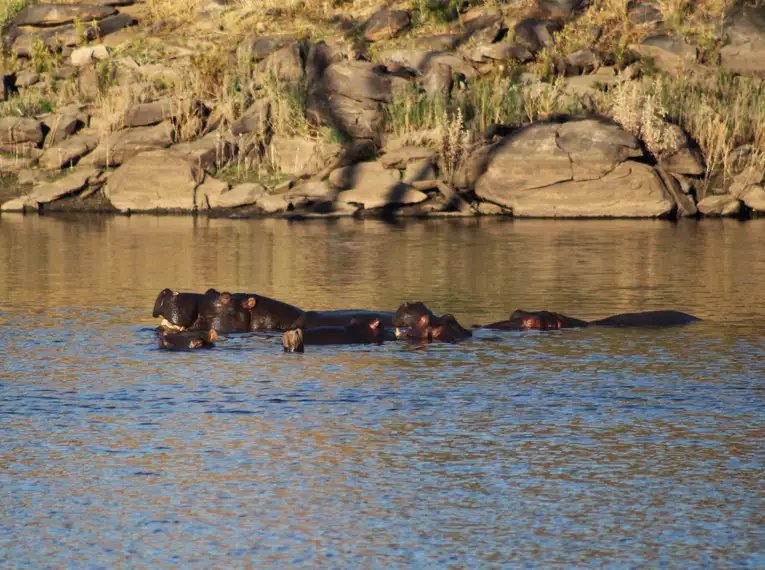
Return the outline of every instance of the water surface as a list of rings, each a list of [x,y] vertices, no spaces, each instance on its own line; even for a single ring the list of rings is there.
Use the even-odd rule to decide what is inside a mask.
[[[333,568],[610,567],[764,567],[763,432],[765,373],[765,221],[737,222],[443,220],[393,226],[371,221],[308,222],[207,220],[184,217],[49,217],[3,215],[0,220],[0,556],[6,567],[138,568],[329,567]],[[209,287],[270,295],[306,308],[394,308],[404,300],[420,300],[468,325],[505,318],[514,308],[555,310],[587,320],[625,311],[673,308],[702,316],[703,323],[657,331],[592,329],[543,333],[479,333],[467,342],[419,347],[394,342],[380,346],[310,348],[304,355],[284,355],[274,334],[231,337],[205,353],[177,354],[157,351],[150,308],[162,287],[201,292]]]

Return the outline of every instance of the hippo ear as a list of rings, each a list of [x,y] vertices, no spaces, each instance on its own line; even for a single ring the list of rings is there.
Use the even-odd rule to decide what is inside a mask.
[[[218,294],[218,291],[212,287],[205,292],[205,295],[209,295]]]
[[[177,291],[173,291],[172,294],[175,298],[175,296],[179,296],[180,293]]]
[[[218,335],[214,329],[210,329],[210,330],[207,335],[207,338],[208,342],[213,342],[217,340],[218,339]]]
[[[226,292],[219,294],[219,299],[221,303],[225,304],[229,304],[231,301],[232,297],[230,293]]]
[[[243,303],[243,307],[246,308],[251,309],[255,307],[256,305],[256,300],[254,297],[250,297],[245,301]]]
[[[522,318],[526,313],[525,311],[520,309],[516,309],[510,316],[509,320],[517,319],[518,318]]]
[[[376,318],[368,323],[368,324],[371,329],[376,329],[380,327],[380,320]]]
[[[424,326],[428,326],[430,323],[430,316],[426,314],[425,314],[421,316],[419,320],[418,325]]]

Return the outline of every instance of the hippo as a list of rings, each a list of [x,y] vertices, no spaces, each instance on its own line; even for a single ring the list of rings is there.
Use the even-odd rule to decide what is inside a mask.
[[[303,314],[303,310],[292,305],[267,297],[255,294],[243,293],[233,293],[232,298],[237,301],[250,303],[250,299],[254,299],[254,304],[249,308],[250,314],[250,331],[283,331],[292,328],[292,324]],[[208,293],[216,291],[212,288]]]
[[[480,328],[495,330],[512,330],[516,331],[525,330],[554,330],[566,328],[578,328],[587,327],[590,323],[555,312],[542,311],[530,312],[518,309],[514,311],[510,316],[508,320],[500,321],[479,327]]]
[[[182,293],[166,288],[157,296],[152,314],[154,318],[163,317],[161,327],[176,330],[183,330],[191,328],[196,322],[199,315],[199,310],[200,306],[205,300],[205,294],[189,293]]]
[[[618,314],[610,317],[593,321],[585,321],[554,312],[542,311],[530,312],[517,309],[507,320],[497,322],[477,327],[485,329],[498,330],[555,330],[569,328],[580,328],[596,326],[619,327],[665,327],[681,325],[702,320],[697,317],[686,313],[670,310],[665,310]]]
[[[199,306],[199,314],[197,320],[192,328],[199,329],[215,329],[222,332],[249,332],[251,328],[251,311],[256,305],[255,297],[235,297],[229,292],[218,293],[211,289],[205,295]]]
[[[666,327],[682,325],[703,320],[699,318],[683,312],[671,310],[658,310],[652,311],[619,314],[598,320],[592,321],[588,325],[593,326],[626,327],[643,327],[647,328],[658,327]]]
[[[461,326],[453,315],[447,314],[440,317],[435,315],[424,303],[420,302],[409,303],[405,302],[398,309],[393,318],[393,324],[396,328],[396,336],[400,338],[406,338],[414,340],[425,340],[429,341],[438,340],[448,342],[470,337],[472,333]],[[409,328],[402,332],[401,328]]]
[[[235,293],[221,293],[214,289],[209,289],[205,294],[183,293],[166,288],[160,293],[155,302],[153,313],[153,317],[163,317],[161,327],[176,330],[191,330],[211,328],[220,323],[224,329],[239,332],[274,330],[287,330],[304,313],[301,309],[273,299],[255,294]],[[242,313],[241,308],[245,308],[249,313],[249,319]]]
[[[215,347],[214,342],[218,337],[216,331],[212,329],[205,331],[201,330],[185,331],[176,331],[168,329],[161,332],[159,338],[159,348],[166,350],[192,350]]]
[[[285,352],[304,352],[304,345],[358,344],[382,344],[384,340],[383,328],[380,319],[375,318],[370,320],[353,319],[349,325],[343,326],[326,326],[311,328],[298,328],[286,331],[282,338],[282,344]]]
[[[380,311],[348,309],[349,310],[305,311],[293,324],[291,328],[313,328],[327,326],[346,326],[351,324],[354,319],[359,320],[379,319],[382,326],[387,328],[393,327],[394,312]]]

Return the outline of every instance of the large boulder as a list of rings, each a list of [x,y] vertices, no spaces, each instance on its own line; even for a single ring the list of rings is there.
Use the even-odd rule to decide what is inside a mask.
[[[284,81],[298,81],[304,77],[304,64],[305,54],[302,45],[296,41],[281,48],[268,56],[260,65],[260,70],[269,72],[276,77]]]
[[[664,34],[659,34],[644,38],[639,44],[630,45],[632,49],[642,56],[651,57],[655,66],[659,69],[667,71],[676,71],[696,61],[697,51],[695,47],[687,43],[681,38],[675,36]]]
[[[448,66],[456,73],[462,74],[468,79],[473,79],[478,76],[478,72],[472,64],[464,60],[460,55],[450,52],[440,52],[409,49],[402,49],[382,53],[380,59],[388,66],[394,65],[409,69],[417,75],[425,75],[434,66],[440,64]]]
[[[73,22],[77,20],[84,22],[89,22],[107,17],[116,14],[117,10],[110,6],[85,4],[32,4],[27,6],[14,18],[14,23],[18,26],[54,26]]]
[[[539,14],[546,18],[555,19],[564,19],[568,18],[578,10],[590,4],[585,0],[539,0],[538,5]]]
[[[210,208],[233,208],[253,204],[266,195],[266,190],[262,185],[254,183],[244,183],[233,187],[229,190],[216,195],[208,195],[208,204]]]
[[[58,169],[70,167],[76,164],[80,159],[97,146],[98,142],[98,136],[93,133],[82,133],[73,137],[66,139],[58,144],[47,149],[39,160],[39,167],[46,169]]]
[[[123,119],[123,127],[127,128],[149,126],[174,118],[178,111],[178,105],[175,101],[168,99],[161,100],[133,105],[126,110]]]
[[[386,169],[383,165],[378,162],[362,162],[334,170],[329,177],[329,182],[335,187],[339,189],[365,189],[392,186],[400,181],[400,174],[398,170],[394,170]]]
[[[264,138],[269,128],[271,113],[271,102],[265,99],[261,99],[252,104],[239,119],[232,124],[232,133],[234,136],[247,135],[252,135]]]
[[[159,149],[170,146],[173,141],[173,126],[168,122],[149,127],[141,127],[116,131],[103,141],[99,145],[87,159],[89,163],[99,167],[111,167],[120,165],[131,157],[145,151]]]
[[[765,72],[765,5],[743,5],[743,2],[738,4],[726,14],[725,23],[726,44],[720,51],[722,66],[738,73],[745,74],[761,73]]]
[[[621,164],[612,172],[599,179],[580,182],[571,181],[546,187],[517,191],[506,187],[488,191],[484,188],[478,195],[495,203],[511,208],[514,216],[521,217],[623,217],[631,218],[658,217],[669,215],[673,211],[675,204],[655,170],[650,166],[632,161],[628,161]]]
[[[741,202],[735,197],[728,195],[708,195],[701,200],[697,205],[699,212],[705,216],[719,216],[723,217],[732,216],[736,216],[740,213],[741,207]]]
[[[402,182],[396,184],[358,187],[348,191],[340,192],[337,199],[342,204],[360,206],[367,210],[381,208],[394,207],[419,203],[427,200],[427,195]]]
[[[525,47],[535,54],[554,43],[554,34],[562,29],[562,24],[558,21],[533,18],[528,18],[515,25],[514,29],[514,34],[515,42]]]
[[[366,23],[364,36],[366,40],[373,42],[388,38],[392,38],[408,27],[411,22],[411,16],[409,12],[405,10],[393,10],[381,9],[374,13]]]
[[[540,124],[521,129],[489,147],[477,157],[484,162],[475,167],[487,169],[475,185],[476,195],[483,199],[512,209],[516,216],[565,217],[654,217],[669,214],[675,208],[675,201],[667,191],[661,178],[653,167],[627,159],[643,155],[634,136],[613,125],[591,120],[561,124]]]
[[[402,146],[389,149],[387,147],[384,153],[377,159],[382,166],[389,169],[393,168],[398,169],[406,168],[410,162],[424,160],[432,161],[436,159],[438,153],[435,149],[418,146]]]
[[[71,136],[81,128],[87,124],[89,117],[87,112],[83,110],[85,108],[75,104],[62,108],[58,112],[48,116],[43,119],[43,124],[47,127],[48,131],[45,140],[46,146],[53,146],[58,144],[66,138]]]
[[[117,209],[124,212],[131,211],[176,210],[190,211],[196,208],[195,193],[200,176],[199,170],[190,165],[185,158],[175,155],[171,151],[162,149],[144,152],[129,159],[110,177],[104,191],[106,196]]]
[[[5,117],[0,119],[0,150],[12,150],[12,145],[25,144],[30,144],[38,147],[42,142],[44,137],[41,122],[35,119],[14,117]]]
[[[205,171],[216,170],[222,167],[232,159],[236,152],[236,147],[231,141],[217,132],[213,132],[203,137],[193,141],[177,144],[171,148],[173,154],[184,157],[191,164]]]
[[[331,65],[324,71],[324,82],[326,87],[330,92],[359,101],[367,100],[388,103],[392,102],[392,87],[390,78],[380,70],[378,66],[370,62],[358,61],[345,61]]]
[[[371,99],[358,100],[334,93],[328,93],[324,91],[318,91],[311,94],[307,108],[308,117],[315,123],[327,125],[334,128],[345,137],[356,139],[377,139],[381,134],[383,122],[382,103]]]
[[[42,40],[48,49],[52,51],[58,51],[63,47],[74,47],[81,41],[81,30],[72,24],[47,28],[32,28],[33,31],[20,33],[14,40],[12,47],[20,57],[32,57],[33,47],[37,40]],[[88,41],[103,37],[124,28],[131,26],[135,23],[132,17],[124,13],[119,13],[96,21],[94,25],[88,25],[85,29],[85,35]]]

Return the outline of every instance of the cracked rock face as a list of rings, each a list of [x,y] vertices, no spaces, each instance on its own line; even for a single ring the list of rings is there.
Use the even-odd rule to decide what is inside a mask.
[[[592,120],[560,124],[538,124],[517,131],[493,146],[487,159],[488,167],[477,183],[475,189],[477,196],[491,202],[512,209],[515,216],[545,217],[656,217],[669,214],[676,206],[659,175],[652,166],[629,160],[643,155],[636,137],[616,126]]]

